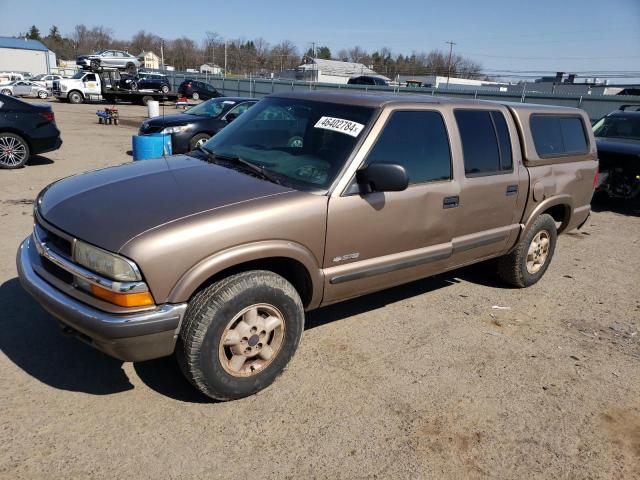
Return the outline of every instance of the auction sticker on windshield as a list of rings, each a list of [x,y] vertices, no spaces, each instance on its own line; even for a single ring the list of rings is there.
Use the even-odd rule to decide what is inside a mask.
[[[364,127],[364,125],[359,123],[343,119],[323,116],[317,122],[314,127],[329,130],[346,134],[354,137],[358,136]]]

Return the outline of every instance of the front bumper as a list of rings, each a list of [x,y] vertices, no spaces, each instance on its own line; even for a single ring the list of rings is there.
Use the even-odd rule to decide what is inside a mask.
[[[124,361],[143,361],[173,354],[182,319],[188,304],[166,304],[158,306],[155,310],[139,312],[127,315],[121,315],[104,312],[72,298],[55,288],[39,276],[33,269],[32,260],[37,254],[31,235],[20,246],[17,256],[18,275],[23,288],[33,296],[45,310],[55,317],[65,326],[65,330],[94,347],[114,357]]]

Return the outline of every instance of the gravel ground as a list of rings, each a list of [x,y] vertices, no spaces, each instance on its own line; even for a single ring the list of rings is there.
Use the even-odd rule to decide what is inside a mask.
[[[0,478],[230,478],[261,476],[265,478],[611,478],[640,478],[640,211],[600,204],[582,231],[561,236],[552,265],[541,282],[525,290],[510,289],[499,283],[487,266],[480,265],[406,285],[311,313],[300,349],[285,374],[276,383],[256,396],[229,403],[212,403],[189,387],[171,358],[135,364],[119,362],[60,334],[56,323],[18,285],[14,257],[20,241],[31,231],[31,202],[40,189],[57,178],[130,160],[131,136],[145,112],[144,107],[120,106],[124,126],[101,126],[96,123],[95,106],[52,103],[64,140],[62,148],[17,171],[0,171],[0,350]]]

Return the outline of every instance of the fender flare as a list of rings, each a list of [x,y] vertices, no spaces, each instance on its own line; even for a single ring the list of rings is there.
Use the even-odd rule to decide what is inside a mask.
[[[240,264],[258,260],[263,260],[271,258],[284,258],[294,260],[303,265],[307,271],[311,280],[312,288],[312,298],[308,307],[313,308],[320,303],[323,291],[324,280],[322,271],[313,253],[303,245],[294,242],[283,240],[265,240],[236,246],[216,253],[201,260],[180,277],[172,289],[167,299],[167,303],[179,303],[188,301],[198,288],[217,273]]]
[[[520,238],[525,235],[531,227],[536,218],[545,211],[554,206],[563,205],[568,211],[562,224],[558,230],[560,234],[570,222],[574,207],[572,197],[567,194],[560,194],[548,198],[544,200],[537,206],[533,210],[525,220],[523,217],[523,227],[521,230]]]

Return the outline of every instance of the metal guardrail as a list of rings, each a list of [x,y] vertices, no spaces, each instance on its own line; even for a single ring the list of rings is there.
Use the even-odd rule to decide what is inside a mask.
[[[519,103],[530,103],[581,108],[586,111],[592,121],[596,120],[625,104],[640,104],[640,96],[592,95],[574,95],[523,91],[518,93],[493,91],[482,89],[471,89],[465,90],[457,89],[414,87],[394,87],[315,83],[301,81],[280,79],[248,78],[236,78],[200,73],[167,71],[157,73],[164,73],[168,78],[174,91],[186,79],[202,81],[211,84],[222,93],[227,96],[245,96],[255,98],[261,98],[272,93],[298,91],[333,91],[338,90],[380,92],[407,95],[424,95],[479,99],[484,100],[507,101]]]

